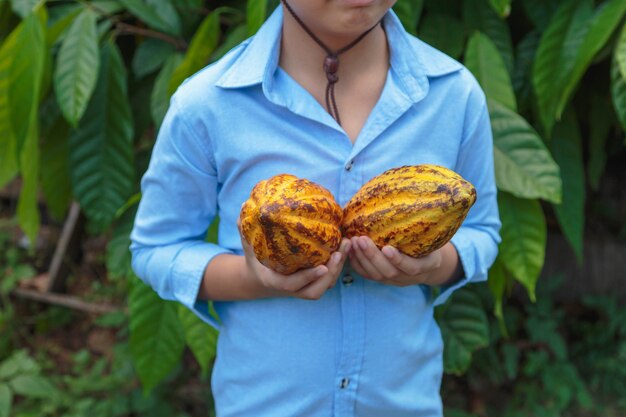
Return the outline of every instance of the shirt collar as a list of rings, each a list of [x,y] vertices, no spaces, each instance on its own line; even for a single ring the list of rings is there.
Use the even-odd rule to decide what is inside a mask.
[[[428,78],[442,76],[462,69],[461,64],[410,35],[406,32],[396,14],[391,9],[385,16],[383,21],[390,49],[390,61],[391,67],[399,77],[410,98],[416,103],[428,93]],[[274,74],[278,66],[283,16],[282,7],[278,6],[272,14],[245,47],[241,54],[217,81],[216,86],[224,88],[241,88],[263,83],[265,89],[270,90],[273,83]]]

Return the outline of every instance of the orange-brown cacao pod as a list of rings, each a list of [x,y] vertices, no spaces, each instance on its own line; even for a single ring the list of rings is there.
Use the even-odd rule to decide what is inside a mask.
[[[344,209],[343,232],[346,237],[361,236],[369,236],[379,248],[389,245],[412,257],[424,256],[440,248],[451,239],[462,223],[476,198],[476,192],[474,186],[452,170],[436,165],[425,164],[414,166],[405,166],[388,170],[367,182],[348,203]]]
[[[341,232],[342,210],[328,190],[316,183],[287,174],[281,174],[255,184],[249,199],[245,202],[240,213],[242,235],[252,247],[256,257],[262,264],[275,271],[284,274],[290,274],[300,269],[308,268],[327,263],[331,254],[338,249],[341,242]]]

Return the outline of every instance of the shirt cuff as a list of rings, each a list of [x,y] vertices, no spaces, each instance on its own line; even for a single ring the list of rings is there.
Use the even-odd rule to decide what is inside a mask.
[[[213,244],[205,242],[186,248],[179,253],[174,262],[174,267],[172,268],[171,285],[175,299],[188,308],[202,320],[217,329],[219,329],[219,324],[215,317],[209,312],[209,301],[196,299],[203,279],[205,269],[211,260],[217,255],[232,252]]]

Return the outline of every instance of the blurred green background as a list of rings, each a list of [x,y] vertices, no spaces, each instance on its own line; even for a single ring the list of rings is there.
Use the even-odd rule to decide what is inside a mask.
[[[179,305],[161,300],[134,276],[130,268],[129,235],[139,195],[139,184],[171,95],[182,81],[255,33],[279,1],[125,0],[0,0],[0,416],[212,416],[210,377],[217,333]],[[445,375],[442,393],[447,417],[626,416],[626,318],[624,281],[626,268],[626,0],[399,0],[394,8],[408,31],[467,65],[486,92],[492,123],[503,242],[487,283],[463,289],[436,312],[445,341]],[[64,251],[64,225],[73,239]],[[214,226],[206,238],[216,240]]]

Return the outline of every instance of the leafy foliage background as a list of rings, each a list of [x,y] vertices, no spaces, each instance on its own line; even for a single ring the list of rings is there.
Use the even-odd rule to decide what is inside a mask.
[[[41,223],[40,192],[48,214],[62,220],[72,200],[78,201],[89,222],[89,232],[109,237],[106,263],[111,278],[129,281],[130,353],[145,390],[153,389],[178,366],[185,346],[190,348],[204,372],[208,374],[215,351],[216,332],[180,306],[161,300],[132,274],[129,261],[128,238],[139,193],[139,180],[147,165],[152,145],[171,96],[181,82],[257,31],[278,0],[216,1],[189,0],[78,0],[72,1],[0,0],[0,188],[17,179],[22,184],[16,214],[20,227],[33,243]],[[503,227],[499,258],[490,273],[491,311],[486,311],[480,293],[470,288],[461,291],[436,313],[445,339],[445,370],[454,375],[467,371],[474,351],[494,341],[488,317],[493,312],[505,329],[504,299],[518,283],[534,302],[536,285],[544,263],[549,220],[555,219],[578,261],[582,262],[588,192],[599,189],[611,150],[623,150],[626,127],[626,2],[622,0],[399,0],[394,8],[408,31],[466,64],[486,92],[494,135],[496,174]],[[206,238],[216,240],[213,227]]]

